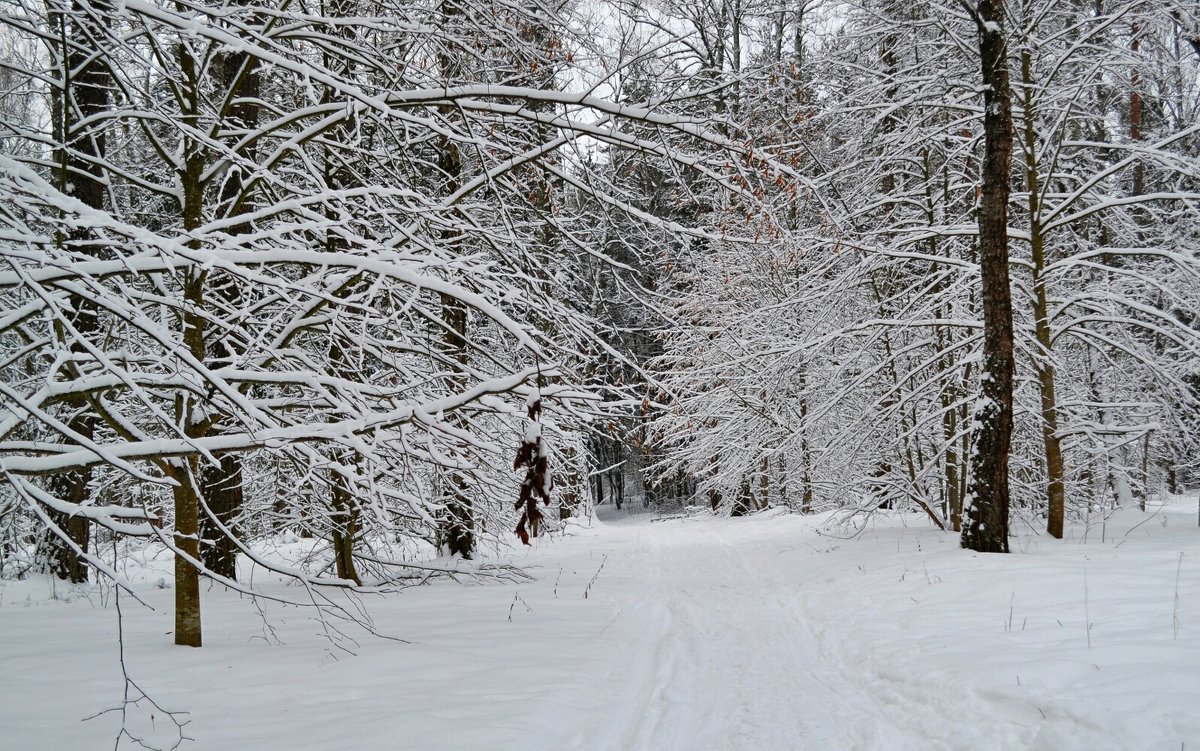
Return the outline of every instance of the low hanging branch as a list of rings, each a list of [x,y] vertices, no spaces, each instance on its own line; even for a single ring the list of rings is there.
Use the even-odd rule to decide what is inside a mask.
[[[541,409],[541,396],[530,396],[527,413],[530,422],[514,461],[514,471],[524,466],[528,468],[521,483],[519,498],[514,508],[523,512],[515,531],[525,545],[529,545],[529,537],[537,537],[543,515],[536,504],[539,496],[545,505],[549,505],[553,481],[549,469],[549,449],[543,438],[539,417]]]

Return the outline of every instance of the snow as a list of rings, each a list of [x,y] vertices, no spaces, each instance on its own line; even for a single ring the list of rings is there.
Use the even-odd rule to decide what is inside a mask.
[[[337,623],[344,636],[325,637],[311,610],[263,601],[261,618],[252,602],[218,586],[205,587],[205,647],[195,650],[171,645],[170,559],[161,553],[126,566],[155,613],[122,598],[128,672],[163,708],[190,712],[185,749],[590,749],[1177,749],[1200,743],[1200,716],[1193,708],[1200,686],[1200,539],[1194,497],[1072,526],[1061,543],[1025,527],[1007,557],[961,551],[954,535],[934,531],[916,515],[871,518],[858,536],[829,516],[805,517],[769,512],[745,519],[623,517],[567,526],[566,533],[506,555],[536,577],[528,583],[467,586],[445,581],[360,601],[378,630],[408,643],[368,636]],[[80,721],[121,701],[114,596],[110,588],[73,589],[38,578],[0,583],[0,723],[7,748],[54,751],[111,747],[120,723],[116,714]],[[169,719],[149,710],[130,714],[130,730],[168,747],[176,735]],[[266,592],[296,598],[296,588],[258,580]],[[313,542],[280,539],[279,550]]]
[[[536,443],[541,437],[541,426],[539,422],[535,421],[530,421],[526,428],[523,438],[523,443],[528,444]]]

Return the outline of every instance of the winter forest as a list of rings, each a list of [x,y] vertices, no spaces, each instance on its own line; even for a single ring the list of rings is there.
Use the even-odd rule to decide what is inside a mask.
[[[0,0],[0,747],[19,749],[1165,749],[1200,748],[1200,526],[1200,2],[1172,0]]]

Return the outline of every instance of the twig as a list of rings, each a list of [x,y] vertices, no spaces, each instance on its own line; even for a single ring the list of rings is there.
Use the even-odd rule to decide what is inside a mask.
[[[251,596],[251,600],[259,616],[262,623],[263,631],[261,638],[269,645],[282,645],[275,628],[269,621],[258,597]]]
[[[1014,579],[1013,587],[1010,599],[1010,606],[1009,615],[1005,630],[1007,633],[1012,631],[1013,616],[1014,614],[1015,592],[1015,581]]]
[[[622,611],[618,610],[611,620],[597,633],[597,636],[602,635],[618,618]]]
[[[1180,622],[1179,617],[1179,607],[1180,603],[1179,586],[1183,555],[1182,550],[1179,555],[1179,559],[1177,567],[1177,573],[1175,585],[1173,615],[1173,639],[1177,641]]]
[[[1090,650],[1092,646],[1091,635],[1090,637],[1092,625],[1090,619],[1089,604],[1087,578],[1087,572],[1085,569],[1084,574],[1085,615],[1085,628],[1086,632],[1088,649]]]
[[[518,602],[520,602],[527,612],[531,614],[536,614],[520,596],[519,593],[514,593],[514,598],[510,606],[510,607],[507,619],[510,623],[514,619],[512,618],[515,607]]]
[[[82,719],[85,722],[113,712],[121,712],[121,726],[114,741],[114,751],[118,751],[123,738],[127,738],[136,746],[153,751],[174,751],[187,742],[196,740],[185,734],[184,729],[191,720],[183,718],[190,713],[183,711],[174,711],[166,710],[149,695],[130,677],[124,657],[123,616],[120,600],[121,587],[117,586],[114,590],[114,599],[118,623],[118,636],[119,662],[124,681],[122,704]],[[149,745],[145,738],[133,734],[128,728],[128,717],[130,709],[139,706],[145,700],[151,708],[166,716],[175,725],[177,736],[175,742],[167,748]],[[115,570],[117,553],[115,539],[113,543],[114,565]],[[150,716],[152,727],[155,716],[151,711]],[[131,697],[131,689],[136,692],[136,697]]]
[[[591,588],[597,579],[607,560],[607,552],[603,557],[602,561],[596,572],[588,583],[583,593],[583,598],[588,600],[589,593]]]
[[[1125,532],[1125,536],[1126,536],[1137,529],[1150,520],[1156,518],[1160,515],[1162,507],[1160,507],[1151,514]]]

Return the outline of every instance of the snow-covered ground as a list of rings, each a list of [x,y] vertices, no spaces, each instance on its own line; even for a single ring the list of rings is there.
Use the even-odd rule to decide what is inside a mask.
[[[216,587],[205,593],[205,648],[194,650],[171,645],[170,589],[144,588],[155,613],[123,598],[127,666],[133,679],[166,709],[190,712],[185,748],[260,751],[371,749],[681,749],[1047,749],[1200,749],[1200,538],[1193,499],[1147,513],[1131,510],[1073,529],[1063,543],[1019,529],[1012,556],[980,556],[958,549],[956,537],[931,530],[917,515],[874,519],[856,539],[816,518],[773,514],[744,519],[612,519],[515,555],[537,578],[529,583],[465,586],[445,581],[362,602],[377,629],[407,644],[342,629],[355,639],[330,639],[308,609],[253,603]],[[95,587],[85,596],[36,580],[0,583],[0,748],[28,751],[111,749],[121,721],[117,713],[81,720],[120,703],[122,688],[112,594]],[[130,715],[129,728],[152,745],[170,745],[175,726],[160,711],[143,707]]]

